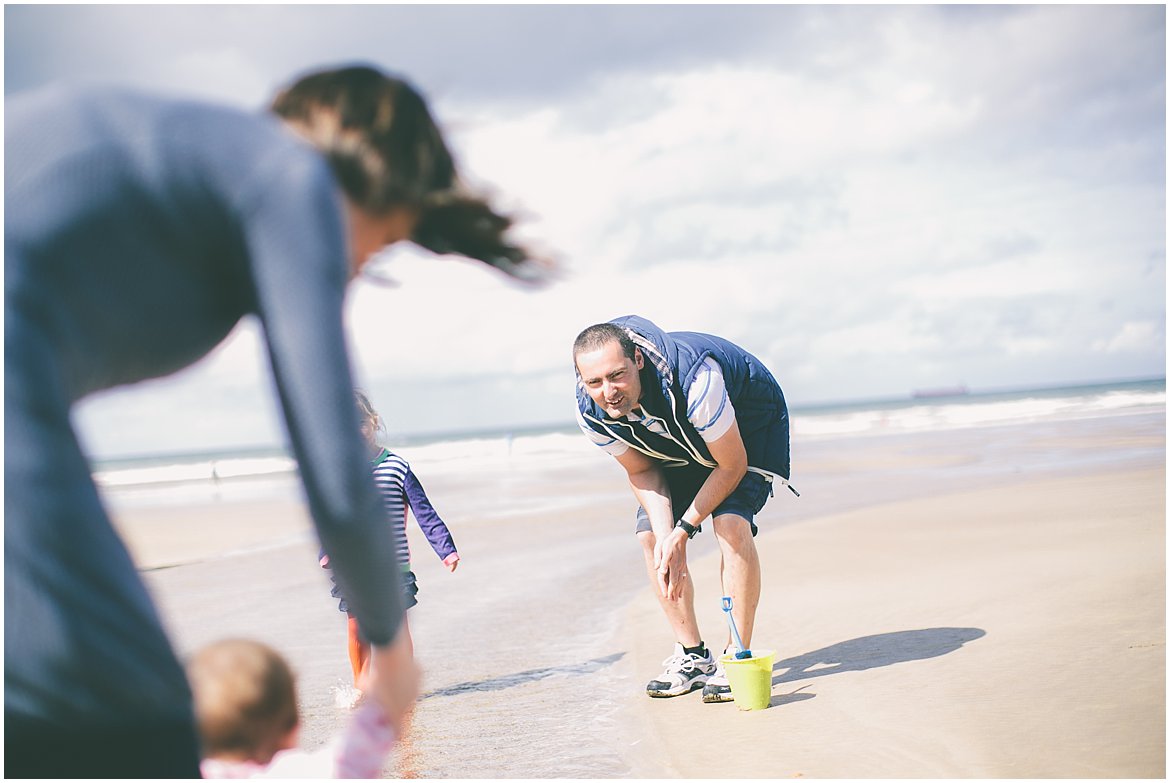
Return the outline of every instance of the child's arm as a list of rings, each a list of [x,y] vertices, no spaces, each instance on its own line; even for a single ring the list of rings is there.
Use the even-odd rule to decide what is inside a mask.
[[[437,555],[450,570],[454,571],[460,559],[451,533],[430,502],[421,484],[413,471],[408,469],[405,478],[405,488],[408,503],[420,527]]]
[[[395,744],[396,736],[381,707],[371,702],[362,705],[355,713],[348,729],[335,744],[335,778],[343,779],[366,778],[380,778],[383,764]]]
[[[267,766],[252,773],[251,777],[268,778],[367,779],[380,777],[382,768],[394,745],[395,735],[381,708],[376,703],[368,702],[357,709],[342,734],[336,737],[323,747],[313,751],[295,749],[278,752]]]

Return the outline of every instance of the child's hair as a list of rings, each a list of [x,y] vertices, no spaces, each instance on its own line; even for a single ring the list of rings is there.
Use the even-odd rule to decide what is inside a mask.
[[[187,670],[193,693],[196,717],[202,741],[204,757],[223,757],[266,764],[282,746],[282,742],[299,723],[294,677],[282,655],[263,643],[242,639],[226,639],[211,644],[198,651],[189,662]]]
[[[353,66],[308,73],[280,92],[270,107],[326,156],[343,191],[354,203],[375,214],[403,206],[419,209],[419,217],[411,241],[438,254],[458,254],[477,259],[522,280],[536,281],[545,274],[547,263],[533,261],[526,249],[503,238],[513,220],[494,211],[483,198],[469,192],[460,181],[452,155],[421,94],[408,82],[367,66]]]
[[[359,417],[359,423],[368,423],[376,430],[384,430],[384,423],[377,411],[374,409],[367,395],[361,391],[354,389],[354,397]]]

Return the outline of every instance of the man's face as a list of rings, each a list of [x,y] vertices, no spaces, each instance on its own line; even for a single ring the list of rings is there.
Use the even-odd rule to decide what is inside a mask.
[[[592,399],[612,418],[623,417],[638,406],[642,391],[640,381],[639,370],[643,367],[644,359],[640,351],[636,349],[633,361],[626,357],[617,341],[613,340],[598,349],[578,353],[576,363],[586,390]]]

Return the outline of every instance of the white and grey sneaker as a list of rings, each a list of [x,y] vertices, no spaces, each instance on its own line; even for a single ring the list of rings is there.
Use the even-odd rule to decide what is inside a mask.
[[[704,686],[717,667],[709,649],[704,657],[694,654],[685,654],[681,644],[675,643],[675,654],[663,661],[665,669],[661,675],[647,684],[646,691],[648,696],[659,698],[672,697],[688,693]]]
[[[707,680],[703,688],[702,697],[703,703],[715,703],[728,702],[734,700],[722,661],[716,661],[716,670]]]

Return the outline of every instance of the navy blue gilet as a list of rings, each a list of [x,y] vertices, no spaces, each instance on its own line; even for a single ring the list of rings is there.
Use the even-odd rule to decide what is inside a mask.
[[[640,374],[642,389],[641,407],[645,412],[664,421],[668,435],[655,434],[639,423],[611,418],[592,399],[579,381],[577,388],[578,408],[587,424],[597,433],[620,440],[669,467],[696,465],[712,468],[716,465],[700,435],[687,417],[687,394],[703,361],[710,356],[720,367],[746,450],[749,467],[790,478],[788,415],[783,393],[778,383],[760,360],[725,338],[697,332],[666,332],[645,318],[631,315],[611,320],[627,332],[646,360]]]

